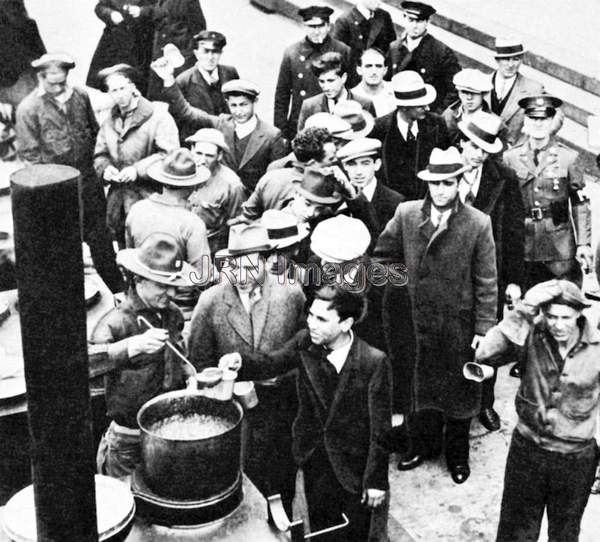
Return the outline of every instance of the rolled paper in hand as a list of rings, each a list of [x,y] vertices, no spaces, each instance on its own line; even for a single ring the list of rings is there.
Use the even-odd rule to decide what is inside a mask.
[[[176,68],[183,66],[185,60],[178,47],[171,43],[167,43],[163,48],[163,52],[164,58],[168,61],[170,65]]]
[[[463,375],[466,379],[481,383],[482,382],[492,377],[493,376],[494,368],[490,366],[486,365],[479,364],[474,362],[466,362],[463,367]]]

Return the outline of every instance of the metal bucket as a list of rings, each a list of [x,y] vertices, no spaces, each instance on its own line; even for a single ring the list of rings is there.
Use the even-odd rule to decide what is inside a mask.
[[[147,402],[138,412],[137,419],[141,431],[142,473],[145,482],[156,495],[170,499],[198,502],[208,500],[215,502],[228,497],[239,488],[241,481],[241,424],[244,412],[236,401],[224,402],[186,390],[164,393]],[[209,416],[228,427],[224,432],[204,438],[190,438],[194,432],[173,439],[161,429],[161,424],[168,423],[175,417],[184,421],[193,419],[195,415]]]

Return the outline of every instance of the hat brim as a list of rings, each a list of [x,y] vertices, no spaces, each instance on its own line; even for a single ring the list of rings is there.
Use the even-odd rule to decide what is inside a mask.
[[[310,234],[310,230],[306,226],[303,230],[298,232],[298,234],[293,236],[276,240],[270,240],[274,248],[279,249],[286,248],[291,246],[300,242],[304,239]],[[298,225],[299,228],[304,225]]]
[[[336,192],[331,196],[319,196],[312,193],[300,186],[300,180],[295,180],[295,189],[306,199],[312,202],[319,204],[328,205],[332,205],[338,203],[342,200],[342,196]]]
[[[168,276],[154,272],[139,261],[138,254],[138,249],[123,249],[117,253],[116,260],[117,264],[121,265],[129,271],[135,274],[158,283],[178,287],[191,287],[195,285],[191,278],[192,273],[197,274],[197,270],[187,262],[183,262],[181,271],[172,275]]]
[[[412,99],[401,99],[395,98],[396,106],[411,107],[424,106],[429,105],[435,101],[437,97],[437,92],[433,86],[425,83],[426,95],[421,97]]]
[[[523,50],[519,52],[507,53],[500,53],[502,54],[496,53],[494,54],[494,58],[498,59],[507,58],[511,58],[521,56],[523,56],[527,51],[528,50],[524,49]]]
[[[366,137],[370,134],[373,129],[375,124],[375,119],[368,111],[364,110],[362,112],[365,123],[365,127],[358,131],[350,130],[332,136],[344,140],[348,140],[348,141],[360,138]]]
[[[221,150],[227,153],[231,153],[229,146],[225,143],[218,143],[214,141],[210,141],[201,138],[197,139],[196,139],[193,135],[186,138],[184,142],[191,143],[202,142],[209,143],[214,145]]]
[[[164,175],[162,168],[162,161],[157,161],[150,166],[147,171],[147,176],[160,183],[169,186],[177,188],[191,187],[203,184],[210,178],[210,174],[202,174],[202,168],[194,177],[187,179],[179,179],[181,180]]]
[[[469,166],[465,166],[453,172],[447,173],[432,173],[428,170],[424,170],[417,173],[418,178],[424,181],[441,181],[452,178],[457,177],[466,171],[467,171],[471,168]]]
[[[465,85],[455,84],[455,89],[475,94],[485,94],[491,91],[493,87],[491,83],[490,82],[489,86],[482,90],[481,88],[477,89],[477,88],[470,87]]]
[[[219,258],[236,257],[244,256],[255,253],[259,253],[268,252],[275,248],[273,244],[271,244],[254,247],[250,247],[238,250],[231,250],[227,248],[219,250],[215,254],[215,258]]]
[[[496,154],[502,151],[504,146],[501,140],[497,136],[492,144],[482,139],[468,130],[464,121],[460,121],[457,125],[459,129],[467,138],[473,142],[479,147],[489,154]]]

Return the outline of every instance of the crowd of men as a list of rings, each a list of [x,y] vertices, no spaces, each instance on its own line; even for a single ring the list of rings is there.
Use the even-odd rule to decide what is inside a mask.
[[[389,494],[389,453],[396,453],[398,470],[409,470],[443,454],[452,480],[460,485],[469,479],[469,430],[474,416],[491,432],[501,428],[494,406],[495,367],[512,362],[511,375],[522,378],[516,401],[518,419],[507,461],[497,541],[537,541],[543,512],[547,512],[550,541],[576,541],[597,468],[596,422],[600,400],[600,331],[583,310],[590,305],[581,290],[583,269],[592,268],[590,209],[577,154],[554,137],[563,124],[562,101],[520,73],[526,48],[518,40],[498,37],[495,44],[496,71],[491,74],[460,65],[453,50],[427,32],[433,6],[404,0],[404,32],[399,35],[379,0],[362,0],[332,21],[333,9],[313,4],[298,11],[307,35],[285,49],[277,77],[273,124],[254,112],[261,89],[251,81],[252,71],[219,63],[227,38],[208,26],[196,2],[99,0],[96,12],[106,25],[87,82],[107,92],[115,104],[99,126],[86,90],[69,84],[69,72],[76,64],[67,54],[45,53],[31,62],[38,84],[15,108],[16,152],[24,164],[57,163],[73,166],[81,172],[84,237],[98,273],[121,301],[94,329],[90,346],[90,375],[104,375],[109,426],[98,448],[98,472],[118,477],[130,475],[140,462],[140,436],[135,414],[146,401],[167,390],[184,387],[192,374],[164,344],[168,339],[185,351],[198,370],[215,365],[238,371],[239,379],[254,380],[259,405],[246,413],[249,425],[244,471],[265,496],[279,493],[290,517],[298,467],[302,470],[311,529],[331,527],[344,512],[351,522],[343,534],[331,533],[329,540],[386,540],[385,528],[371,517],[385,512]],[[156,34],[149,33],[142,21],[154,21]],[[140,324],[140,315],[154,326],[148,330]]]

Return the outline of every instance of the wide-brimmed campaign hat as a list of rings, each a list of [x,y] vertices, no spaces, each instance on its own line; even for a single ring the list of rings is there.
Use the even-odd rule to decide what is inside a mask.
[[[488,153],[493,154],[499,153],[503,148],[503,143],[497,136],[502,126],[502,119],[497,115],[480,111],[478,111],[458,122],[457,126],[465,136],[479,147]]]
[[[329,131],[330,134],[334,137],[339,137],[344,134],[353,130],[350,124],[339,117],[330,113],[324,112],[320,112],[314,114],[307,118],[303,129],[312,128],[323,128]]]
[[[308,224],[304,223],[298,223],[297,218],[292,214],[281,210],[269,209],[263,213],[259,223],[266,229],[269,240],[274,248],[283,248],[291,246],[299,242],[310,234]]]
[[[367,136],[372,130],[375,124],[374,117],[368,111],[364,110],[359,102],[352,100],[344,100],[337,103],[333,110],[333,114],[350,124],[351,130],[338,135],[337,137],[350,140]]]
[[[170,151],[163,159],[152,164],[148,169],[147,175],[151,178],[165,185],[182,188],[195,186],[206,182],[211,176],[210,170],[203,166],[197,166],[190,150],[182,148]]]
[[[165,233],[159,232],[148,235],[138,248],[125,249],[118,252],[116,258],[117,264],[122,266],[130,272],[158,283],[181,287],[194,286],[190,276],[196,269],[183,260],[179,245],[174,237]]]
[[[296,191],[306,199],[314,203],[326,205],[331,205],[339,203],[342,199],[342,195],[337,192],[337,187],[335,181],[332,176],[324,173],[319,169],[307,167],[304,171],[302,177],[293,181]]]
[[[463,164],[460,152],[454,147],[449,147],[446,151],[439,148],[434,148],[430,156],[429,163],[426,169],[419,172],[416,176],[425,181],[440,181],[455,177],[471,168]]]
[[[466,68],[456,73],[453,78],[453,83],[456,89],[481,94],[491,91],[493,87],[490,76],[477,69]]]
[[[185,139],[186,142],[194,143],[199,142],[209,143],[213,144],[225,152],[230,152],[230,149],[225,140],[224,135],[221,131],[213,128],[203,128],[196,131],[196,132]]]
[[[215,258],[234,257],[256,253],[267,252],[273,249],[273,246],[269,240],[267,231],[265,227],[257,222],[250,224],[239,224],[230,227],[227,248],[220,250],[215,253]]]
[[[526,51],[521,41],[513,37],[498,37],[495,41],[495,58],[498,59],[522,56]]]
[[[425,83],[420,75],[414,71],[409,70],[400,72],[393,76],[391,80],[392,88],[396,101],[396,106],[413,107],[429,105],[434,102],[437,96],[437,92],[433,86]]]
[[[312,234],[310,247],[312,251],[324,261],[335,263],[341,263],[353,260],[365,254],[371,242],[371,236],[367,227],[361,220],[343,215],[338,215],[322,221],[316,225]]]

